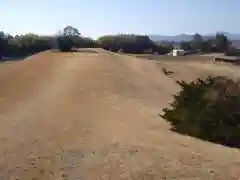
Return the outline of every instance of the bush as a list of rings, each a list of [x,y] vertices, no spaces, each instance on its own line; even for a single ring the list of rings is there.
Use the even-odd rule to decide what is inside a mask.
[[[177,83],[183,88],[178,94],[174,96],[175,100],[171,104],[171,108],[163,109],[164,114],[161,116],[172,124],[172,130],[180,133],[185,134],[196,137],[216,143],[219,143],[224,145],[236,147],[240,148],[240,82],[236,81],[223,77],[209,77],[202,79],[199,79],[190,83],[187,83],[183,81]]]
[[[74,44],[74,43],[73,39],[69,36],[59,36],[57,39],[58,49],[63,52],[67,52],[71,50],[73,48]]]

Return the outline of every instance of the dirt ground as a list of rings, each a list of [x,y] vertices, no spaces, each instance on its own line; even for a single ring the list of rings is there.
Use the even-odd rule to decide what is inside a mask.
[[[178,92],[179,88],[175,81],[181,79],[190,80],[203,75],[226,75],[236,78],[240,77],[239,68],[229,65],[215,65],[210,62],[190,61],[186,62],[146,60],[125,55],[119,55],[100,50],[95,51],[67,53],[46,52],[30,57],[23,61],[17,61],[0,65],[0,179],[47,180],[81,180],[86,179],[91,180],[140,180],[171,179],[194,180],[235,180],[240,179],[240,150],[213,144],[171,132],[169,124],[158,116],[162,108],[166,107],[172,99],[172,95]],[[161,70],[163,67],[174,72],[173,76],[169,77],[164,75]]]

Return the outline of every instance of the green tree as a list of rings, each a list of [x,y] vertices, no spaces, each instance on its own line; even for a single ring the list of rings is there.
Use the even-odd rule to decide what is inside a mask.
[[[202,43],[202,50],[201,48],[202,52],[213,52],[214,51],[213,47],[213,43],[211,42],[214,42],[210,39],[207,40]]]
[[[193,39],[190,44],[191,44],[191,48],[195,50],[202,50],[203,48],[203,41],[204,43],[203,37],[199,34],[195,34],[193,37]]]
[[[8,39],[7,35],[3,32],[1,30],[0,35],[0,60],[1,60],[5,52],[5,51],[7,44]]]
[[[81,46],[80,42],[82,41],[81,35],[78,29],[71,26],[68,26],[64,28],[62,32],[58,33],[60,34],[57,39],[58,49],[59,47],[60,51],[69,51],[74,47],[79,47]]]
[[[223,34],[217,33],[215,39],[215,44],[218,52],[224,52],[228,51],[228,50],[230,47],[230,40],[229,42],[227,36],[226,36]]]
[[[71,26],[66,26],[63,30],[62,34],[63,32],[63,36],[80,36],[81,35],[78,29]]]
[[[191,43],[186,41],[182,41],[180,44],[180,48],[188,51],[188,50],[192,50]]]

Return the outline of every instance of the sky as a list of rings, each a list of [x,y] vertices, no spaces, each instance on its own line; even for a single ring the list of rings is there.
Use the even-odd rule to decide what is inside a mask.
[[[240,33],[240,13],[239,9],[240,5],[240,0],[0,0],[0,18],[1,16],[0,30],[14,35],[18,34],[33,33],[37,33],[43,35],[50,35],[55,34],[66,26],[70,25],[79,29],[80,33],[85,36],[96,38],[102,35],[124,33],[166,35],[174,35],[184,33],[190,34],[195,33],[207,34],[221,31],[233,33]]]

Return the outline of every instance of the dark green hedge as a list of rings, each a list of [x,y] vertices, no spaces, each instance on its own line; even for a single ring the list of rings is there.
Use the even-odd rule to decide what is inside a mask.
[[[210,141],[215,143],[219,143],[224,145],[236,147],[240,147],[240,81],[234,81],[225,77],[208,77],[203,79],[198,79],[190,83],[187,83],[183,81],[177,83],[183,88],[178,94],[174,96],[174,100],[171,104],[170,108],[163,109],[164,114],[161,116],[172,124],[172,130],[184,134]]]
[[[168,53],[174,48],[170,45],[166,45],[158,44],[152,41],[148,36],[144,35],[129,35],[123,34],[121,35],[109,35],[100,37],[97,41],[102,48],[113,52],[133,53],[135,54],[148,53],[153,53],[164,54]]]

